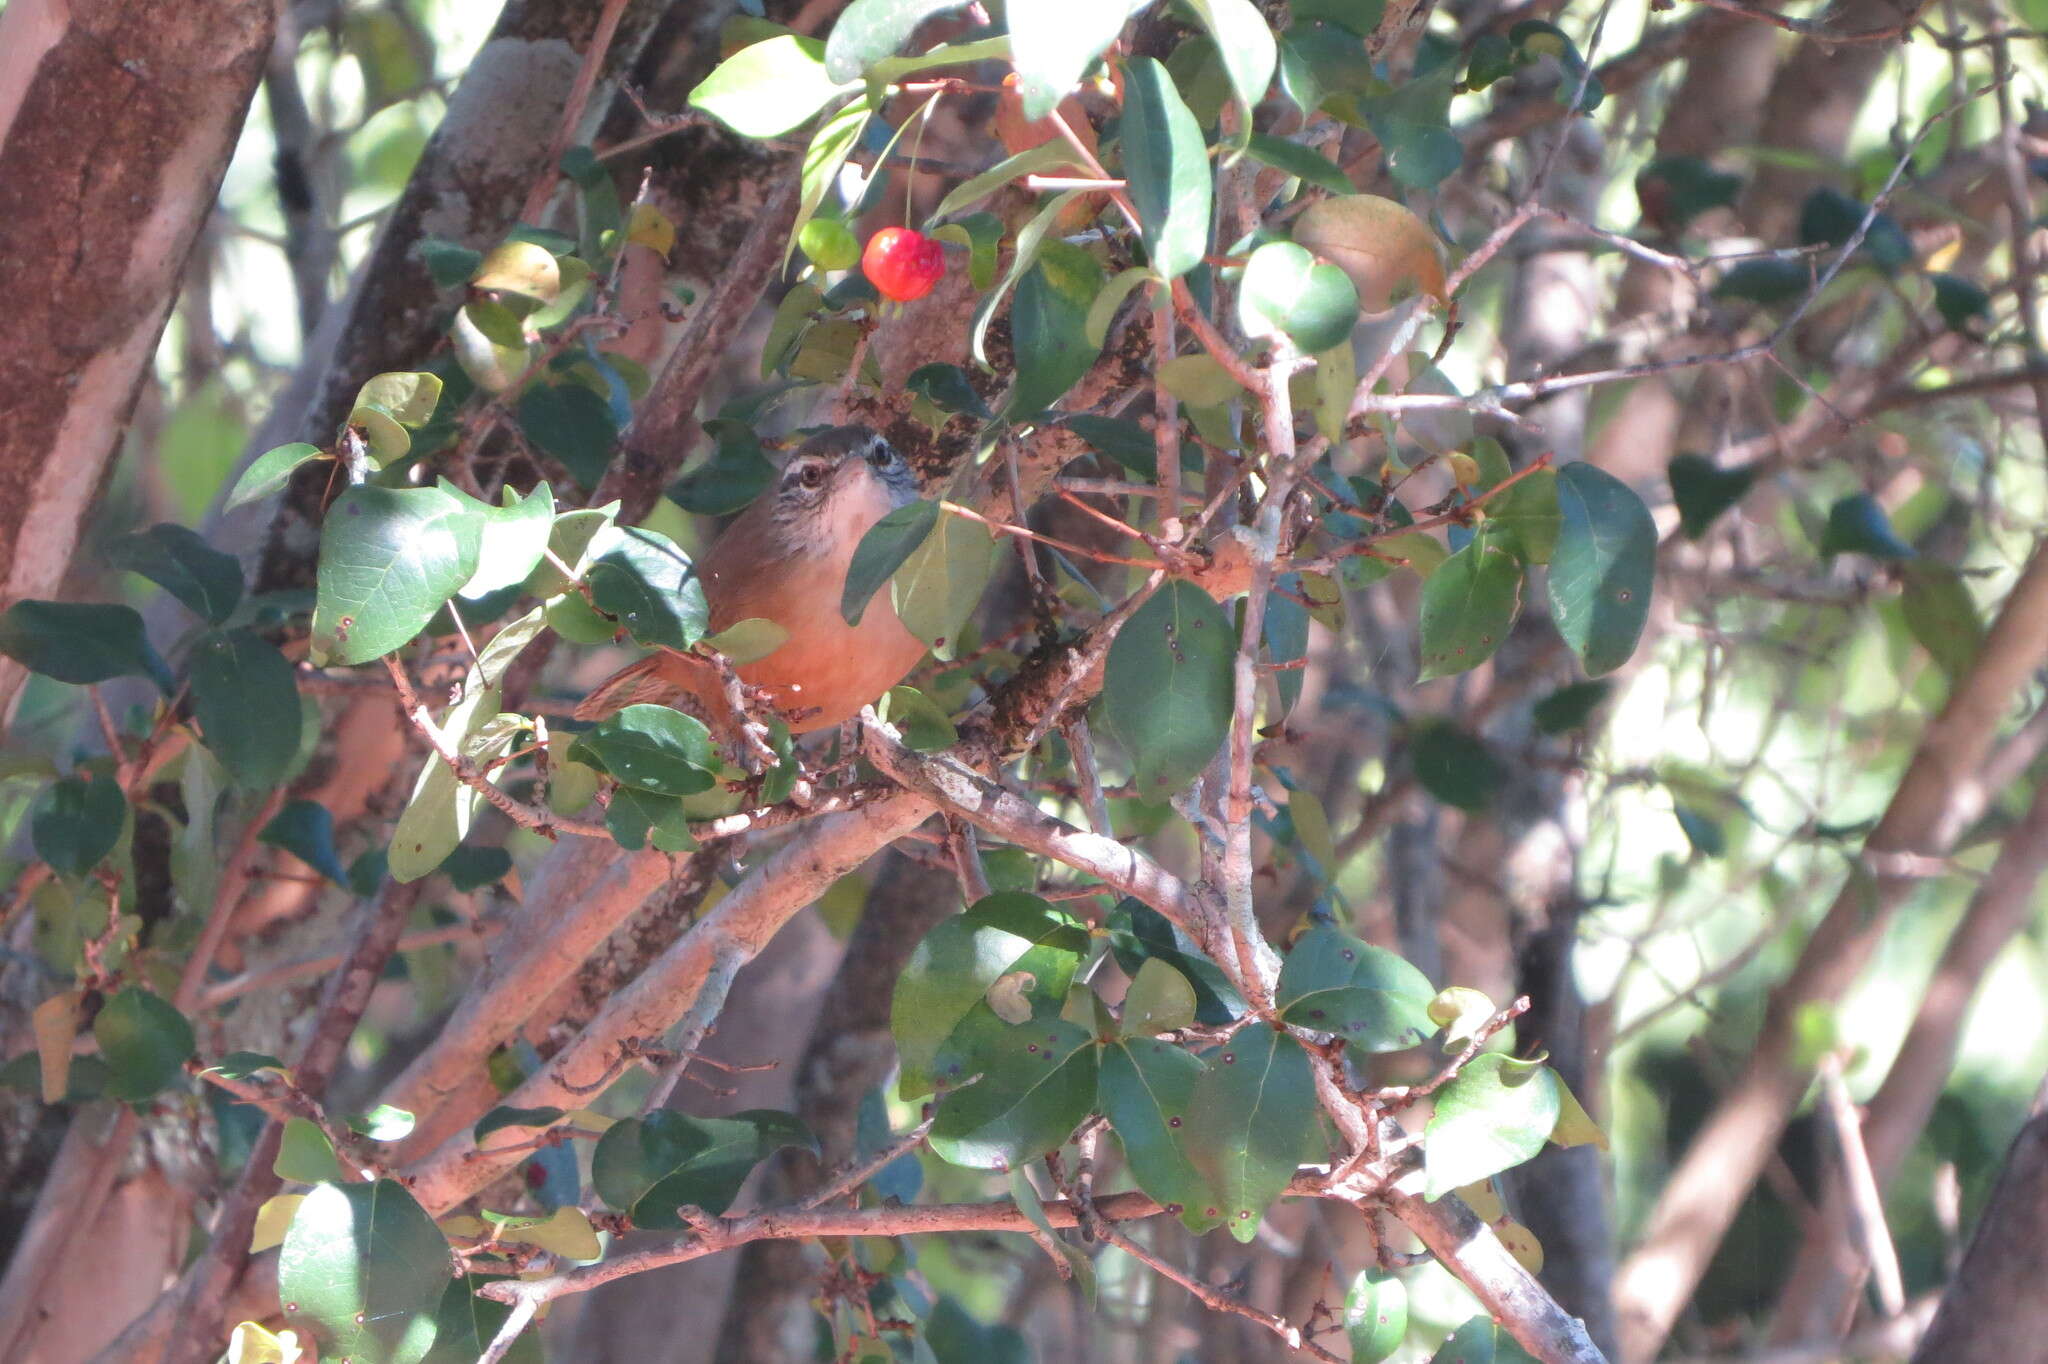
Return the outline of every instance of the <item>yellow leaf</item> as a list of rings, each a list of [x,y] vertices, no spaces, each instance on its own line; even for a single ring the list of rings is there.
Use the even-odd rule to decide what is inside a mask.
[[[72,1050],[77,1028],[77,1014],[82,995],[80,991],[69,991],[52,997],[37,1005],[32,1014],[32,1029],[41,1069],[42,1101],[48,1105],[61,1101],[67,1091]]]
[[[545,1221],[516,1229],[501,1228],[499,1240],[534,1245],[570,1260],[593,1260],[602,1256],[602,1247],[587,1217],[579,1208],[564,1205]]]
[[[1505,1205],[1489,1178],[1459,1188],[1454,1191],[1481,1220],[1491,1223],[1499,1222],[1507,1217]]]
[[[1372,195],[1351,195],[1319,200],[1300,216],[1293,235],[1295,242],[1345,271],[1358,289],[1361,309],[1368,314],[1384,312],[1402,299],[1420,293],[1442,303],[1446,300],[1446,279],[1435,236],[1421,219],[1396,201]]]
[[[677,230],[672,220],[651,204],[640,203],[633,206],[627,225],[627,239],[631,242],[650,248],[666,259],[676,244]]]
[[[255,1254],[281,1244],[305,1194],[280,1194],[270,1198],[259,1209],[251,1235],[250,1253]]]
[[[226,1353],[227,1364],[294,1364],[303,1356],[295,1332],[289,1331],[274,1334],[256,1322],[245,1321],[238,1324],[231,1334]]]
[[[1504,1246],[1521,1265],[1532,1274],[1540,1273],[1544,1263],[1544,1252],[1538,1240],[1526,1226],[1508,1217],[1495,1223],[1495,1231]]]
[[[1561,1105],[1558,1119],[1550,1135],[1550,1140],[1562,1148],[1591,1143],[1605,1152],[1609,1147],[1609,1141],[1604,1131],[1590,1116],[1568,1087],[1560,1085]]]
[[[472,287],[480,290],[515,293],[544,303],[553,301],[559,294],[561,283],[559,266],[553,254],[537,244],[523,241],[510,241],[496,248],[485,257],[472,281]]]

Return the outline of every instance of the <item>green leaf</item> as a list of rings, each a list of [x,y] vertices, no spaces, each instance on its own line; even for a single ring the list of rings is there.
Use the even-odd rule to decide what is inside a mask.
[[[790,631],[776,622],[758,617],[749,617],[738,621],[715,633],[704,637],[701,642],[723,654],[736,666],[743,666],[769,656],[787,642]]]
[[[977,211],[932,229],[929,235],[936,240],[952,242],[969,249],[968,277],[975,290],[987,289],[994,281],[999,246],[1006,230],[1004,223],[997,215],[987,211]]]
[[[1159,278],[1149,267],[1133,266],[1120,272],[1105,285],[1091,303],[1084,327],[1088,344],[1099,349],[1106,342],[1109,331],[1131,290],[1155,281]]]
[[[592,606],[613,617],[641,644],[687,651],[708,629],[709,607],[688,556],[669,537],[643,527],[612,527],[592,542],[592,565],[587,576]]]
[[[1904,572],[1904,589],[1901,600],[1902,613],[1910,634],[1925,648],[1952,680],[1960,679],[1974,663],[1982,643],[1983,630],[1974,599],[1959,574],[1943,565],[1915,564]]]
[[[1766,304],[1780,303],[1802,295],[1818,280],[1811,262],[1803,259],[1764,258],[1741,261],[1724,273],[1711,292],[1715,299],[1731,298]]]
[[[249,1051],[235,1051],[225,1055],[214,1065],[207,1067],[205,1073],[217,1073],[230,1080],[245,1080],[254,1078],[269,1070],[288,1074],[288,1068],[281,1060],[268,1054]]]
[[[1026,419],[1053,405],[1092,367],[1100,347],[1090,343],[1087,333],[1088,313],[1104,282],[1101,268],[1088,252],[1061,240],[1045,241],[1036,260],[1017,282],[1010,320],[1016,356],[1015,380],[1005,406],[1005,414],[1015,420]]]
[[[1161,914],[1133,898],[1125,898],[1112,909],[1107,921],[1111,947],[1120,968],[1134,977],[1148,960],[1161,960],[1186,978],[1195,992],[1196,1021],[1211,1026],[1228,1023],[1243,1013],[1245,1004],[1218,965],[1200,952],[1190,939]]]
[[[118,783],[109,776],[93,777],[90,772],[57,781],[41,795],[30,818],[31,842],[35,855],[60,875],[77,878],[87,875],[117,846],[128,815],[128,802]]]
[[[1124,1150],[1134,1182],[1199,1235],[1222,1222],[1222,1209],[1215,1192],[1190,1160],[1183,1142],[1192,1110],[1196,1085],[1206,1068],[1200,1059],[1180,1047],[1159,1040],[1130,1037],[1102,1049],[1098,1087],[1100,1105]]]
[[[436,871],[466,836],[484,796],[481,792],[461,781],[438,754],[427,755],[407,804],[393,830],[389,851],[389,874],[400,883],[409,883]],[[503,780],[504,769],[489,770],[487,765],[509,749],[526,723],[518,717],[498,714],[499,692],[494,686],[467,693],[440,718],[438,724],[452,744],[495,783]]]
[[[360,387],[354,404],[356,408],[369,407],[384,413],[405,427],[416,428],[423,426],[431,419],[442,395],[444,381],[437,375],[425,372],[389,372],[376,375]],[[484,263],[484,273],[479,275],[477,282],[479,288],[501,289],[514,287],[510,282],[486,282],[498,253],[494,252]],[[553,256],[541,251],[547,262],[535,270],[550,275],[558,270]]]
[[[564,1110],[553,1107],[528,1108],[500,1106],[492,1109],[476,1122],[472,1129],[472,1139],[480,1146],[491,1133],[513,1127],[540,1129],[552,1126],[564,1116]]]
[[[1519,603],[1522,569],[1514,556],[1495,546],[1493,535],[1481,534],[1451,556],[1424,582],[1420,616],[1421,682],[1468,670],[1489,659],[1506,637]]]
[[[872,597],[895,573],[930,534],[939,518],[940,508],[936,502],[921,499],[890,511],[865,532],[851,559],[841,596],[840,613],[848,625],[858,625]]]
[[[469,893],[501,881],[509,874],[513,866],[510,854],[503,847],[471,846],[458,846],[444,858],[438,869],[447,876],[454,889],[462,893]]]
[[[286,803],[260,832],[258,841],[290,852],[311,868],[340,885],[348,885],[348,872],[341,864],[334,849],[332,814],[325,806],[314,800],[300,799]]]
[[[1460,809],[1475,810],[1485,807],[1508,776],[1486,745],[1451,722],[1434,720],[1419,727],[1410,740],[1410,761],[1419,785],[1438,800]]]
[[[835,96],[860,88],[857,80],[836,80],[826,69],[822,42],[795,34],[783,34],[743,48],[724,61],[690,92],[687,104],[720,120],[744,137],[761,138],[777,137],[803,124]]]
[[[283,780],[296,760],[302,736],[303,712],[292,666],[274,646],[250,630],[209,631],[194,644],[188,667],[193,709],[206,744],[240,786],[265,790]]]
[[[429,236],[418,242],[413,250],[426,266],[435,286],[440,289],[449,289],[469,281],[482,263],[483,253],[445,238]]]
[[[0,612],[0,652],[33,672],[67,683],[89,685],[125,676],[147,676],[169,691],[169,673],[147,640],[141,616],[131,607],[22,599]]]
[[[804,226],[809,223],[837,180],[849,154],[858,143],[869,121],[870,111],[865,102],[855,101],[824,119],[813,135],[805,151],[800,176],[800,192],[798,208],[783,255],[784,265]],[[775,367],[764,350],[763,377]],[[815,292],[814,287],[806,284],[797,287]],[[775,362],[783,358],[778,351]],[[776,350],[772,343],[766,351]]]
[[[966,0],[854,0],[836,20],[824,46],[825,69],[832,79],[843,82],[858,80],[870,65],[897,52],[926,18],[945,10],[961,8]]]
[[[308,462],[327,457],[319,448],[307,443],[297,442],[276,447],[259,456],[239,476],[221,509],[225,512],[277,493],[286,486],[297,469]]]
[[[1105,719],[1132,761],[1136,788],[1146,798],[1162,799],[1184,787],[1210,762],[1228,732],[1234,701],[1233,657],[1236,643],[1229,621],[1210,596],[1192,583],[1175,579],[1165,584],[1126,622],[1110,648],[1105,669],[1102,701]]]
[[[1138,58],[1126,64],[1125,105],[1120,137],[1125,177],[1142,226],[1147,259],[1159,275],[1171,281],[1200,265],[1207,249],[1213,184],[1202,131],[1176,89],[1164,65],[1152,58]]]
[[[1551,469],[1538,469],[1526,475],[1486,504],[1488,523],[1499,545],[1528,564],[1546,564],[1551,560],[1563,521],[1557,491],[1557,474]]]
[[[1802,206],[1799,228],[1802,245],[1845,246],[1869,211],[1867,206],[1828,185],[1814,189]],[[1869,263],[1887,272],[1897,273],[1913,263],[1914,253],[1910,238],[1889,214],[1881,212],[1874,215],[1857,253],[1867,257]]]
[[[302,1116],[287,1119],[282,1131],[278,1154],[273,1163],[273,1173],[285,1180],[309,1185],[341,1181],[343,1175],[332,1141],[318,1125]]]
[[[381,1179],[369,1184],[319,1184],[308,1194],[295,1215],[278,1256],[279,1292],[289,1324],[312,1335],[325,1359],[346,1357],[358,1364],[416,1364],[433,1343],[439,1307],[450,1278],[451,1258],[447,1241],[429,1215],[397,1180]]]
[[[625,786],[658,794],[680,796],[708,790],[715,782],[720,763],[707,727],[694,717],[663,705],[640,704],[627,706],[576,739],[569,751],[569,757],[607,772]]]
[[[1397,184],[1409,189],[1430,192],[1462,165],[1463,144],[1447,123],[1454,71],[1451,63],[1446,63],[1429,72],[1414,75],[1387,94],[1358,101],[1367,126],[1381,140],[1388,172]]]
[[[966,1065],[976,1041],[1006,1029],[985,998],[1001,977],[1022,971],[1031,978],[1024,995],[1047,1011],[1057,1012],[1089,943],[1086,927],[1033,895],[1011,891],[985,897],[961,915],[933,927],[914,951],[896,983],[891,1005],[891,1027],[901,1063],[900,1091],[906,1099],[931,1092],[939,1080],[958,1084],[973,1074]]]
[[[592,390],[575,383],[553,384],[531,383],[518,397],[516,412],[519,428],[527,440],[543,453],[557,459],[582,488],[595,489],[611,461],[620,432],[609,403]]]
[[[930,534],[917,544],[890,577],[892,605],[905,628],[944,657],[949,657],[993,573],[996,554],[994,537],[983,525],[949,511],[939,517]]]
[[[1696,542],[1701,540],[1719,516],[1736,505],[1755,482],[1756,471],[1747,465],[1723,470],[1708,456],[1692,452],[1681,452],[1673,457],[1668,468],[1668,479],[1685,537]]]
[[[1153,436],[1137,423],[1127,419],[1077,413],[1064,416],[1060,422],[1097,452],[1148,481],[1156,477],[1156,448]]]
[[[1557,1122],[1561,1109],[1560,1083],[1555,1073],[1539,1062],[1518,1060],[1503,1053],[1493,1052],[1477,1055],[1437,1096],[1434,1112],[1425,1129],[1424,1148],[1427,1199],[1434,1200],[1461,1186],[1487,1178],[1531,1159],[1541,1148]]]
[[[884,695],[884,717],[901,731],[905,745],[916,751],[935,751],[949,747],[958,741],[958,733],[945,711],[935,701],[912,686],[896,686]]]
[[[1408,1299],[1404,1282],[1386,1271],[1375,1268],[1362,1271],[1354,1278],[1347,1293],[1344,1311],[1344,1326],[1350,1344],[1352,1364],[1378,1364],[1392,1355],[1404,1343],[1408,1322]]]
[[[1251,130],[1251,111],[1264,99],[1277,63],[1277,42],[1266,20],[1250,0],[1186,0],[1215,43],[1242,111],[1240,139]]]
[[[1075,168],[1075,153],[1060,139],[1055,139],[1010,155],[988,170],[965,180],[946,195],[932,214],[933,220],[942,219],[988,196],[1004,186],[1031,174],[1047,173],[1065,168]]]
[[[1297,23],[1319,20],[1340,25],[1359,37],[1369,36],[1379,24],[1384,11],[1384,0],[1293,0],[1289,10]]]
[[[976,309],[970,328],[970,350],[975,360],[986,368],[993,368],[985,350],[987,330],[1003,301],[1034,263],[1065,209],[1079,197],[1081,191],[1067,191],[1048,202],[1018,231],[1009,266],[997,287],[986,294]]]
[[[1297,1041],[1276,1027],[1253,1024],[1207,1057],[1208,1068],[1196,1079],[1183,1139],[1191,1161],[1215,1194],[1223,1222],[1239,1242],[1251,1241],[1267,1206],[1285,1190],[1315,1131],[1316,1098],[1309,1059]]]
[[[774,482],[775,470],[751,425],[721,417],[704,423],[704,429],[716,442],[712,455],[669,486],[665,495],[684,510],[706,515],[723,516],[740,510],[760,496]]]
[[[1092,1033],[1061,1018],[1037,1018],[999,1031],[974,1052],[974,1067],[982,1077],[974,1083],[948,1092],[942,1099],[929,1138],[932,1151],[953,1164],[980,1169],[1013,1169],[1060,1146],[1091,1111],[1097,1094],[1098,1049]]]
[[[147,530],[115,539],[106,549],[111,566],[133,572],[157,584],[197,614],[216,624],[227,620],[244,594],[240,562],[233,556],[212,549],[201,537],[185,527],[161,522]]]
[[[1080,80],[1089,65],[1113,43],[1134,5],[1124,0],[1033,0],[1016,6],[1008,13],[1012,54],[1024,116],[1031,120],[1043,119]]]
[[[1214,357],[1204,353],[1179,355],[1158,366],[1156,377],[1169,393],[1191,408],[1208,408],[1231,402],[1244,392],[1237,380]]]
[[[696,1206],[714,1217],[725,1213],[754,1166],[775,1150],[793,1146],[817,1152],[817,1142],[803,1123],[789,1114],[768,1110],[748,1110],[726,1118],[695,1118],[663,1109],[643,1118],[622,1120],[606,1130],[592,1154],[592,1184],[610,1207],[630,1213],[637,1227],[672,1228],[683,1225],[675,1210],[682,1205]]]
[[[1339,167],[1309,147],[1268,134],[1253,132],[1247,150],[1253,158],[1313,185],[1339,195],[1351,195],[1357,192],[1356,187]]]
[[[1654,522],[1638,496],[1623,483],[1593,465],[1575,461],[1559,473],[1558,495],[1563,521],[1548,573],[1548,594],[1556,627],[1592,676],[1619,668],[1633,654],[1649,610],[1658,539]]]
[[[1897,535],[1881,505],[1866,491],[1841,498],[1831,508],[1820,545],[1821,556],[1830,557],[1842,553],[1860,553],[1879,560],[1900,561],[1916,557],[1916,551]]]
[[[447,1286],[435,1314],[435,1329],[432,1348],[417,1364],[473,1364],[491,1345],[512,1311],[511,1306],[477,1296],[474,1289],[496,1279],[477,1274],[453,1279]],[[501,1358],[501,1364],[545,1364],[539,1330],[529,1329],[521,1333]]]
[[[361,485],[347,489],[329,509],[322,533],[312,634],[312,659],[316,666],[370,662],[410,642],[476,570],[482,528],[457,499],[438,488],[421,487],[398,489]]]
[[[501,490],[501,507],[479,501],[444,481],[441,489],[457,499],[481,526],[477,568],[457,594],[471,601],[524,582],[541,563],[551,538],[556,518],[552,489],[544,482],[522,497],[509,485]]]
[[[1742,176],[1718,170],[1698,156],[1674,156],[1655,159],[1635,179],[1635,189],[1646,220],[1667,233],[1675,234],[1700,213],[1733,204],[1743,185]]]
[[[1196,999],[1193,987],[1184,975],[1164,961],[1155,958],[1144,961],[1133,979],[1123,1002],[1121,1022],[1123,1035],[1135,1039],[1192,1026],[1195,1020]]]
[[[380,1104],[365,1113],[347,1116],[346,1122],[349,1129],[374,1141],[391,1142],[400,1140],[412,1131],[416,1124],[414,1113],[386,1104]]]
[[[935,362],[918,367],[907,376],[904,386],[908,392],[925,398],[949,413],[966,413],[984,421],[990,420],[993,415],[974,388],[967,372],[959,366],[941,362]]]
[[[1489,1316],[1482,1315],[1468,1320],[1451,1335],[1431,1358],[1430,1364],[1536,1364],[1536,1360],[1517,1343],[1506,1328]]]
[[[1302,353],[1311,354],[1331,349],[1349,338],[1359,316],[1358,292],[1350,277],[1335,265],[1317,262],[1306,248],[1291,242],[1269,242],[1253,252],[1245,267],[1238,297],[1239,322],[1248,336],[1286,335]]]
[[[1989,323],[1991,316],[1990,297],[1982,286],[1966,278],[1945,272],[1932,272],[1927,276],[1933,288],[1937,312],[1952,330],[1973,335],[1981,332]]]
[[[1604,680],[1592,680],[1569,684],[1556,690],[1536,703],[1532,710],[1533,722],[1542,733],[1554,735],[1585,727],[1589,722],[1594,711],[1612,691],[1612,683]]]
[[[145,989],[131,987],[121,990],[106,1002],[94,1019],[93,1030],[102,1060],[108,1065],[107,1094],[117,1099],[140,1102],[180,1081],[185,1061],[195,1052],[195,1039],[191,1025],[173,1005]]]
[[[1299,1027],[1332,1034],[1363,1054],[1396,1051],[1420,1044],[1436,1031],[1427,1009],[1436,992],[1422,972],[1401,957],[1332,928],[1316,928],[1299,939],[1286,959],[1275,999],[1284,1020]]]
[[[650,845],[662,852],[684,852],[694,850],[697,845],[689,829],[689,814],[680,797],[664,795],[621,785],[615,792],[606,810],[606,827],[620,847],[635,852]]]

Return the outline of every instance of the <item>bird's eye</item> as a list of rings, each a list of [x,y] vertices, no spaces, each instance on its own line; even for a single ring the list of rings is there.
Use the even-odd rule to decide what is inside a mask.
[[[822,486],[826,478],[826,470],[819,464],[812,463],[804,465],[800,470],[798,477],[802,486],[807,489],[816,489]]]
[[[878,441],[872,449],[869,456],[870,460],[877,468],[886,469],[897,463],[898,455],[891,445]]]

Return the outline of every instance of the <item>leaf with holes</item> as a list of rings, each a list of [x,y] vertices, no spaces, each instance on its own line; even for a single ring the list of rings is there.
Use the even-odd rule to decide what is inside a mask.
[[[1191,1162],[1214,1192],[1223,1222],[1241,1243],[1254,1238],[1266,1207],[1285,1190],[1315,1131],[1316,1100],[1309,1058],[1297,1040],[1278,1027],[1255,1025],[1242,1030],[1220,1048],[1206,1056],[1207,1067],[1194,1086],[1184,1140]]]
[[[1035,1014],[1057,1012],[1089,943],[1086,927],[1034,895],[1009,891],[984,897],[961,915],[936,925],[917,946],[897,981],[891,1005],[891,1027],[901,1064],[899,1092],[908,1099],[932,1092],[938,1082],[959,1083],[973,1073],[966,1068],[978,1043],[1007,1029],[986,1000],[989,992],[1003,976],[1029,976],[1023,995]]]
[[[1181,1136],[1188,1128],[1196,1085],[1206,1069],[1202,1061],[1184,1049],[1164,1041],[1130,1037],[1103,1048],[1098,1086],[1100,1106],[1121,1143],[1135,1183],[1198,1234],[1222,1223],[1222,1209],[1216,1193],[1189,1158]]]
[[[1436,992],[1422,972],[1398,955],[1331,928],[1317,928],[1298,940],[1286,959],[1275,999],[1284,1019],[1295,1026],[1332,1034],[1363,1053],[1388,1052],[1418,1045],[1436,1031],[1427,1009]]]
[[[1102,704],[1105,720],[1133,763],[1135,784],[1144,799],[1163,800],[1193,779],[1211,760],[1228,732],[1234,699],[1233,656],[1236,643],[1228,618],[1206,592],[1184,580],[1171,580],[1134,613],[1114,639],[1105,667]]]
[[[278,1256],[279,1290],[288,1323],[311,1333],[325,1359],[347,1357],[362,1364],[416,1364],[432,1345],[439,1306],[450,1276],[451,1258],[447,1239],[402,1184],[382,1178],[370,1184],[318,1184],[299,1207]]]
[[[1658,539],[1655,524],[1640,498],[1625,484],[1588,463],[1572,463],[1558,474],[1558,497],[1563,519],[1548,575],[1548,594],[1556,627],[1593,677],[1615,670],[1633,654],[1649,612]]]

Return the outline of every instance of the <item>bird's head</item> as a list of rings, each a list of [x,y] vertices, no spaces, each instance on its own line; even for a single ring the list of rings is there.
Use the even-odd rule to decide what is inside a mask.
[[[849,553],[867,529],[887,513],[918,498],[919,481],[906,460],[881,435],[866,427],[841,425],[808,438],[786,462],[766,500],[777,536],[791,549],[821,553],[838,546]]]

